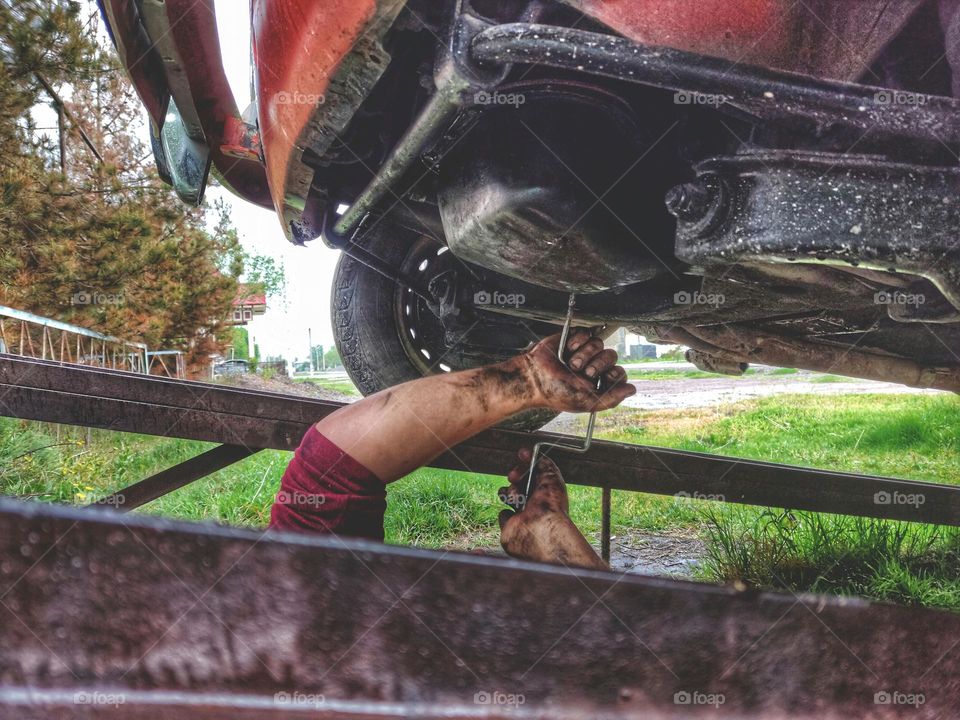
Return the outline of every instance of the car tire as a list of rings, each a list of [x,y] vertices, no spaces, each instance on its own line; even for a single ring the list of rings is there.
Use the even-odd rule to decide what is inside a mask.
[[[336,345],[347,374],[361,393],[366,396],[392,386],[428,375],[464,369],[502,361],[516,353],[515,348],[479,353],[475,349],[467,354],[447,345],[440,322],[422,299],[348,255],[342,254],[336,267],[332,291],[332,321]],[[367,234],[363,241],[364,248],[392,268],[410,269],[414,272],[429,272],[431,263],[447,250],[428,237],[400,228],[388,227],[382,222],[380,227]],[[556,416],[553,411],[535,410],[522,413],[501,423],[500,427],[527,430],[538,429]]]

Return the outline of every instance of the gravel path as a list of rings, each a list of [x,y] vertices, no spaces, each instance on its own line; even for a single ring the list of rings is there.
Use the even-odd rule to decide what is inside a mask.
[[[253,390],[308,397],[318,399],[345,402],[351,402],[359,398],[347,396],[335,391],[324,388],[315,383],[309,382],[296,382],[284,376],[279,375],[268,379],[256,374],[242,374],[244,375],[227,376],[216,380],[221,384]]]
[[[626,400],[621,406],[646,410],[686,409],[721,406],[748,400],[784,394],[812,394],[824,396],[867,394],[938,394],[944,391],[917,389],[890,383],[854,379],[826,382],[816,380],[823,375],[804,371],[791,375],[774,375],[763,373],[741,377],[677,378],[657,380],[631,380],[632,384],[637,387],[637,394]],[[562,413],[544,428],[549,431],[582,435],[583,427],[577,415]]]
[[[782,394],[813,394],[827,396],[874,393],[889,394],[936,394],[943,391],[915,389],[896,384],[854,379],[832,382],[817,382],[818,374],[801,371],[793,375],[751,375],[743,377],[699,378],[684,378],[660,380],[636,380],[632,382],[638,389],[637,394],[624,402],[624,406],[651,410],[708,407]]]

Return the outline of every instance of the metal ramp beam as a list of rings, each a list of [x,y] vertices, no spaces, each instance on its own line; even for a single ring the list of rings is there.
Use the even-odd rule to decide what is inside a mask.
[[[499,558],[411,549],[336,538],[263,533],[33,503],[0,501],[0,718],[218,718],[528,718],[807,718],[953,718],[960,709],[960,615],[844,598],[750,592],[695,583],[547,566]]]
[[[0,415],[49,422],[222,443],[252,450],[267,449],[293,450],[311,424],[341,407],[341,403],[114,371],[65,365],[0,355]],[[602,488],[694,498],[721,499],[725,502],[928,523],[960,526],[960,487],[814,469],[684,451],[596,440],[587,454],[562,457],[564,477],[570,483]],[[431,463],[436,468],[500,475],[514,463],[517,449],[561,435],[491,429],[452,449]]]

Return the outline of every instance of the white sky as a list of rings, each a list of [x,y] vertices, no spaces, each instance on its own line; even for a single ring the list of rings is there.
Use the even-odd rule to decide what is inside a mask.
[[[308,357],[308,328],[312,330],[313,343],[328,347],[334,342],[330,318],[330,294],[334,269],[339,253],[325,247],[319,239],[304,247],[293,246],[286,238],[275,213],[246,202],[220,187],[208,187],[207,198],[211,201],[222,197],[232,208],[232,221],[239,233],[241,243],[248,252],[272,257],[283,264],[287,279],[286,304],[272,298],[268,299],[268,312],[251,323],[250,332],[260,347],[261,355],[281,355],[290,361]],[[241,113],[250,102],[250,33],[248,0],[216,0],[217,17],[225,71]]]

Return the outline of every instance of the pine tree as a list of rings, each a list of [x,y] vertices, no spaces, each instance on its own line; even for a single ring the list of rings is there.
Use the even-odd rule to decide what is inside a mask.
[[[189,209],[157,177],[150,152],[130,129],[142,125],[146,116],[112,50],[95,43],[98,15],[84,13],[79,3],[54,0],[0,0],[0,53],[4,66],[0,83],[0,303],[45,315],[131,340],[145,342],[150,348],[186,350],[188,367],[198,371],[212,353],[221,352],[231,339],[223,320],[228,317],[242,267],[242,252],[223,206],[213,231],[207,229],[206,216],[211,209]],[[63,100],[63,110],[71,119],[66,124],[62,158],[58,138],[36,128],[31,111],[42,102],[57,105],[48,90]],[[96,301],[77,305],[78,294]]]

